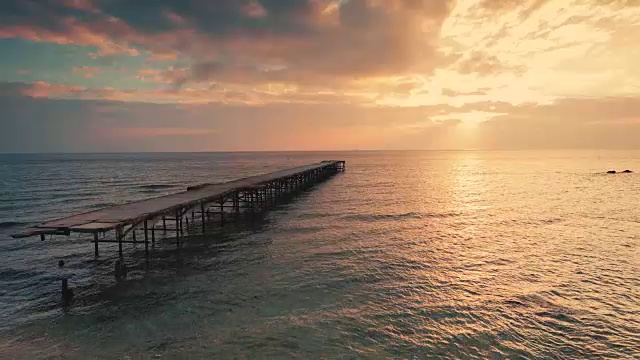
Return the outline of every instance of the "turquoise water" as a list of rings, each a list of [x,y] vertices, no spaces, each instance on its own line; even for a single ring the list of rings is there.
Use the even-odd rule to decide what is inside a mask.
[[[640,352],[640,173],[604,175],[610,169],[640,171],[640,151],[518,152],[407,152],[23,155],[0,155],[0,358],[288,358],[428,358],[639,358]],[[128,280],[118,285],[111,274],[118,248],[101,244],[101,256],[96,262],[89,238],[10,239],[7,235],[28,224],[122,202],[180,191],[192,184],[228,180],[326,159],[346,159],[348,170],[279,206],[262,217],[213,230],[204,237],[194,233],[179,251],[171,241],[157,243],[148,268],[144,263],[144,246],[125,246],[125,259],[130,269]],[[62,259],[76,295],[75,303],[65,311],[60,305],[57,261]]]

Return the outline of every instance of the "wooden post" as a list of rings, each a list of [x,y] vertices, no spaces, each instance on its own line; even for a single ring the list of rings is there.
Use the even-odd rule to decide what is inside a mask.
[[[163,230],[166,235],[167,230],[166,225],[166,217],[164,216],[162,217],[163,229]]]
[[[179,248],[180,244],[180,231],[181,233],[180,224],[181,222],[178,220],[180,216],[180,210],[176,210],[176,243]]]
[[[135,227],[132,232],[132,236],[134,244],[135,243],[137,243],[136,236],[136,234]]]
[[[116,230],[116,234],[119,246],[119,256],[122,257],[122,228],[120,227],[119,226]]]
[[[155,244],[155,223],[154,223],[151,229],[152,244]]]
[[[149,253],[148,244],[148,226],[146,218],[144,221],[144,232],[145,250],[145,254],[148,258]]]
[[[203,201],[200,205],[201,215],[201,219],[202,223],[201,225],[202,229],[202,233],[205,234],[206,227],[204,203]]]
[[[250,193],[251,211],[254,212],[256,208],[257,198],[257,189],[252,189]]]
[[[257,189],[253,189],[252,194],[252,211],[256,212],[258,208],[258,191],[260,191],[256,188]]]
[[[97,257],[99,256],[98,241],[98,234],[96,231],[94,234],[94,253],[95,257]]]
[[[224,197],[220,199],[220,218],[221,226],[225,225],[224,224],[224,207],[225,199]]]
[[[239,193],[237,190],[234,194],[234,208],[236,215],[236,217],[238,217],[240,212],[240,206]]]

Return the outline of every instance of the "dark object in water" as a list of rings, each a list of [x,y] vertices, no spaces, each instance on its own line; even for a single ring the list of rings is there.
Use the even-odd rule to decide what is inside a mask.
[[[607,174],[616,174],[616,171],[614,170],[611,170],[607,171]]]
[[[69,288],[68,283],[68,279],[64,278],[62,280],[62,298],[64,306],[68,306],[71,302],[73,299],[74,294],[73,289]]]
[[[63,267],[65,264],[63,260],[59,260],[58,265],[59,267]]]
[[[199,184],[190,186],[187,187],[187,191],[189,191],[198,190],[210,185],[213,185],[210,183],[201,183],[203,184]]]
[[[114,271],[115,277],[117,282],[120,282],[126,279],[127,275],[127,269],[126,264],[120,259],[115,262],[115,267]]]
[[[633,173],[633,171],[627,169],[627,170],[622,171],[622,173]]]

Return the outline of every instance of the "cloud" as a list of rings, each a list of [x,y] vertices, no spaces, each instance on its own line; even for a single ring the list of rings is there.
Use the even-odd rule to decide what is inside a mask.
[[[15,38],[60,46],[29,44],[30,48],[64,49],[65,71],[93,78],[91,82],[63,74],[53,66],[29,66],[31,73],[15,76],[20,66],[11,68],[5,80],[30,79],[31,83],[0,83],[0,96],[5,104],[2,119],[27,119],[32,127],[49,111],[67,132],[89,131],[93,140],[105,135],[104,149],[115,144],[133,149],[138,141],[142,149],[161,149],[148,139],[172,135],[185,140],[179,146],[196,149],[187,139],[234,148],[245,146],[272,148],[287,142],[293,148],[305,148],[305,143],[325,144],[329,147],[428,148],[478,147],[482,148],[572,146],[632,147],[638,134],[638,95],[640,91],[640,51],[635,50],[640,33],[640,7],[636,0],[481,0],[216,0],[7,0],[0,2],[0,38]],[[11,123],[14,133],[29,137],[26,127]],[[233,144],[229,134],[243,134],[241,144]],[[106,65],[123,71],[105,76]],[[45,146],[61,146],[56,140],[41,140]],[[32,109],[19,112],[10,100]],[[68,139],[67,135],[51,128],[56,137]],[[7,46],[24,42],[6,41]],[[88,121],[80,125],[80,115]],[[16,148],[22,145],[6,140]]]
[[[258,93],[269,93],[273,89],[284,89],[292,98],[296,92],[302,97],[315,92],[350,98],[352,102],[373,99],[379,104],[419,104],[449,101],[442,93],[442,82],[451,90],[468,96],[458,96],[456,101],[478,101],[470,96],[485,96],[485,100],[504,98],[513,103],[536,101],[541,103],[562,97],[572,97],[594,92],[604,96],[631,94],[639,88],[640,70],[635,64],[640,57],[626,50],[633,46],[640,14],[632,1],[543,1],[449,0],[439,1],[417,0],[222,0],[211,2],[196,0],[105,0],[29,1],[7,0],[0,5],[0,36],[96,47],[95,58],[113,61],[117,56],[149,54],[148,63],[172,61],[173,66],[153,76],[137,74],[137,80],[164,86],[171,83],[176,95],[198,92],[203,88],[219,87],[227,90],[227,95]],[[489,89],[482,95],[472,87]],[[181,92],[182,87],[193,90]]]
[[[491,90],[490,89],[486,88],[481,88],[477,90],[473,91],[457,91],[450,89],[446,88],[442,88],[442,95],[449,97],[466,96],[479,96],[486,95],[487,91]]]
[[[280,103],[287,104],[313,104],[320,103],[373,105],[373,98],[367,94],[352,93],[347,96],[333,93],[297,91],[290,93],[286,89],[272,88],[255,88],[211,86],[194,88],[186,87],[178,89],[170,87],[158,89],[132,89],[124,90],[107,87],[102,88],[63,84],[58,84],[39,81],[31,83],[5,83],[0,86],[0,93],[9,96],[25,96],[35,98],[94,100],[106,100],[128,102],[137,102],[161,104],[167,103],[202,104],[240,104],[249,106]]]
[[[489,0],[481,2],[473,0],[460,0],[443,25],[441,31],[441,42],[444,50],[453,61],[436,72],[431,79],[432,84],[447,83],[446,87],[459,93],[471,93],[481,88],[486,89],[485,100],[504,100],[516,104],[531,102],[542,104],[559,99],[586,96],[596,97],[629,96],[639,93],[640,69],[635,64],[640,63],[640,52],[629,51],[633,38],[640,36],[640,7],[634,5],[638,1],[606,1],[594,0],[540,1],[536,0],[514,1]],[[456,99],[455,101],[479,101],[473,97]],[[430,101],[448,101],[431,95]],[[429,94],[439,93],[441,89],[431,88]]]
[[[457,69],[460,74],[468,74],[477,73],[481,75],[490,75],[502,73],[509,71],[519,73],[526,71],[523,67],[517,68],[508,66],[501,62],[497,56],[486,54],[480,51],[475,51],[465,55],[458,61],[458,65]]]
[[[99,49],[97,55],[102,56],[121,54],[135,56],[139,55],[139,51],[133,47],[134,45],[125,40],[129,37],[134,38],[135,34],[129,26],[118,19],[112,17],[95,19],[91,22],[71,17],[63,17],[57,18],[55,14],[50,14],[45,10],[39,10],[29,16],[14,16],[10,14],[0,13],[0,21],[4,21],[0,27],[0,38],[20,38],[38,42],[47,42],[65,45],[72,45],[93,46]],[[32,4],[30,1],[22,4]]]
[[[123,102],[119,94],[110,101],[91,99],[82,100],[27,96],[33,86],[18,83],[0,84],[0,105],[4,112],[0,120],[3,130],[0,134],[0,151],[153,151],[266,150],[355,149],[443,149],[466,148],[496,149],[565,148],[583,147],[600,148],[638,148],[640,133],[640,97],[584,98],[563,99],[544,105],[532,103],[515,105],[505,102],[478,102],[455,106],[445,104],[410,107],[377,106],[326,101],[273,102],[255,103],[248,107],[244,101],[197,102],[193,104],[154,103],[133,101]],[[157,141],[170,136],[172,141]]]
[[[407,123],[426,121],[430,109],[363,108],[356,105],[327,103],[317,104],[274,104],[250,106],[227,104],[177,105],[171,104],[128,103],[97,100],[57,100],[19,96],[12,98],[0,96],[0,103],[6,116],[0,117],[3,130],[0,134],[0,152],[43,151],[168,151],[241,150],[312,149],[369,148],[375,145],[384,146],[387,135],[379,130],[382,125],[392,129]],[[157,141],[165,137],[171,137],[171,141]]]
[[[250,1],[223,0],[214,2],[196,1],[157,0],[123,1],[117,0],[75,1],[57,2],[52,0],[35,3],[15,0],[8,0],[0,6],[0,37],[14,37],[65,44],[88,45],[98,47],[100,55],[124,54],[137,55],[143,48],[156,56],[185,56],[195,59],[196,63],[191,71],[196,82],[213,70],[205,67],[220,63],[231,69],[230,64],[240,64],[240,68],[247,70],[247,77],[256,75],[260,81],[265,74],[250,69],[261,66],[281,68],[281,76],[292,78],[314,77],[351,79],[356,78],[430,72],[442,59],[436,49],[440,26],[453,6],[453,1],[401,0],[354,0],[337,2],[333,0],[272,0]]]
[[[571,98],[563,99],[551,104],[543,105],[527,104],[506,109],[505,113],[481,124],[478,129],[478,146],[488,148],[562,148],[638,148],[640,144],[637,140],[640,136],[640,114],[640,97],[613,97],[611,98]]]

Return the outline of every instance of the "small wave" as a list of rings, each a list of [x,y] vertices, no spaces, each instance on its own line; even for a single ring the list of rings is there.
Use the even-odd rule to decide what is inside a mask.
[[[176,186],[175,184],[150,184],[148,185],[141,185],[136,188],[140,188],[139,189],[151,190],[164,189],[177,187]]]
[[[91,205],[87,206],[87,208],[92,209],[106,208],[109,207],[118,205],[117,203],[111,202],[101,202],[103,203],[98,203]]]
[[[144,189],[137,191],[142,194],[156,194],[161,193],[163,189]]]
[[[303,219],[311,219],[320,218],[333,217],[337,214],[329,213],[304,213],[299,215],[298,214],[298,218]]]
[[[62,204],[75,204],[80,202],[93,200],[97,197],[93,196],[88,195],[90,196],[73,196],[66,198],[62,198],[56,201],[55,203]]]
[[[507,219],[499,220],[497,223],[504,225],[520,224],[527,225],[550,225],[558,223],[564,222],[564,219],[560,218],[543,218],[539,219]]]
[[[3,221],[5,222],[0,222],[0,229],[5,229],[22,226],[27,225],[27,223],[21,222],[7,221]]]
[[[29,279],[38,276],[42,276],[45,272],[33,270],[23,270],[12,268],[0,268],[0,276],[5,282],[17,280],[22,279]]]
[[[430,213],[408,212],[409,213],[393,214],[356,214],[346,215],[341,218],[347,220],[372,221],[389,220],[413,219],[434,218],[444,218],[456,216],[461,215],[458,213]]]
[[[512,306],[523,307],[527,306],[528,305],[524,305],[526,304],[522,302],[517,300],[506,300],[505,303]]]

